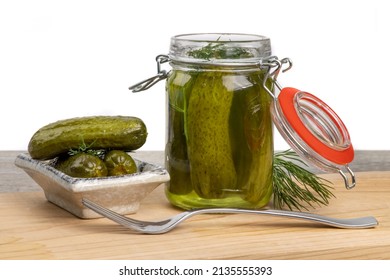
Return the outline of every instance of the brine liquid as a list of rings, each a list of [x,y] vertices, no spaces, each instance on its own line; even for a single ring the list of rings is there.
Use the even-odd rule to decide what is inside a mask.
[[[272,193],[273,136],[270,108],[271,98],[262,86],[263,73],[259,70],[255,71],[193,71],[173,70],[167,82],[167,111],[168,119],[166,153],[166,166],[171,178],[166,187],[166,194],[169,200],[173,205],[186,209],[209,207],[225,207],[260,208],[268,204]]]

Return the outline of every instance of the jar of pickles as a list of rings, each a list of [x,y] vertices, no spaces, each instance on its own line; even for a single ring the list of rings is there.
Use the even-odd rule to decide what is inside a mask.
[[[273,192],[273,123],[298,154],[314,163],[318,167],[328,171],[338,171],[344,177],[347,189],[353,187],[355,183],[353,174],[347,164],[353,159],[353,149],[346,129],[335,113],[324,103],[310,94],[291,88],[283,89],[276,79],[282,67],[289,59],[280,60],[271,53],[270,39],[261,35],[205,33],[207,34],[185,34],[172,37],[168,55],[161,55],[156,58],[158,74],[131,87],[132,91],[140,91],[150,87],[160,80],[166,80],[166,92],[167,124],[165,156],[165,165],[170,175],[170,181],[166,186],[166,196],[172,204],[184,209],[219,207],[231,207],[252,209],[264,207],[268,204]],[[351,186],[340,166],[345,166],[353,178]],[[167,72],[160,67],[163,62],[169,62],[171,70]],[[281,95],[273,94],[275,84]]]
[[[271,98],[262,86],[265,73],[259,66],[259,62],[271,56],[270,40],[262,36],[237,34],[190,34],[177,36],[171,39],[169,57],[172,70],[168,77],[166,86],[168,123],[167,127],[166,166],[171,178],[166,189],[167,196],[171,203],[185,209],[205,207],[231,207],[258,208],[268,204],[272,191],[272,175],[273,143],[272,122],[270,110]]]

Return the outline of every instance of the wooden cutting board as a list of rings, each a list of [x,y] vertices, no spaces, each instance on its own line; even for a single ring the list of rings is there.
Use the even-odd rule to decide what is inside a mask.
[[[336,174],[322,176],[334,182],[336,198],[326,207],[319,207],[311,212],[335,217],[348,218],[363,216],[375,216],[379,222],[379,226],[372,229],[337,229],[315,224],[310,222],[276,217],[236,214],[231,215],[215,214],[196,216],[186,221],[173,231],[160,235],[144,235],[135,233],[107,219],[82,220],[47,201],[41,191],[36,192],[6,193],[0,194],[0,259],[390,259],[390,172],[363,172],[356,174],[358,183],[355,189],[349,191],[344,188],[341,178]],[[161,186],[144,200],[138,213],[131,216],[138,219],[158,220],[179,212],[169,204],[164,195],[164,190]]]

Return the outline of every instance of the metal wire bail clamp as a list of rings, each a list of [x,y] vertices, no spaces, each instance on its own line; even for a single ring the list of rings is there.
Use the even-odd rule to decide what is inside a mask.
[[[169,71],[162,70],[160,65],[169,61],[169,57],[166,55],[159,55],[156,57],[157,69],[157,75],[151,77],[129,87],[129,89],[133,92],[138,92],[146,90],[153,86],[155,84],[162,80],[164,80],[168,77]]]
[[[273,99],[271,110],[274,123],[283,137],[300,156],[310,162],[321,170],[334,172],[337,171],[343,178],[346,189],[352,189],[356,184],[356,179],[354,174],[347,164],[353,160],[354,152],[347,129],[341,120],[333,110],[320,99],[311,94],[291,87],[283,88],[279,83],[277,79],[280,71],[285,72],[289,70],[292,66],[291,60],[287,58],[280,60],[276,57],[272,57],[267,61],[259,66],[266,67],[266,74],[263,83],[263,87]],[[267,81],[271,80],[272,88],[267,88]],[[349,174],[352,180],[348,180],[347,174],[342,170],[345,169]],[[274,85],[279,91],[279,93],[272,92]],[[281,69],[287,64],[287,68]]]

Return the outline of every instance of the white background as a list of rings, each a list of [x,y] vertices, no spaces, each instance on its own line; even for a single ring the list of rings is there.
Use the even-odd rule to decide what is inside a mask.
[[[159,54],[167,54],[171,36],[184,33],[203,32],[232,32],[262,34],[271,38],[273,53],[281,57],[290,57],[294,63],[294,68],[279,78],[282,85],[296,87],[315,94],[326,102],[337,112],[349,129],[355,149],[390,149],[388,128],[389,114],[389,44],[390,11],[385,0],[324,1],[252,0],[191,0],[136,1],[126,0],[67,0],[62,1],[48,0],[0,0],[0,88],[1,100],[0,115],[1,125],[0,150],[25,150],[32,134],[42,126],[60,119],[91,115],[130,115],[142,118],[148,127],[149,135],[143,150],[163,150],[165,139],[165,103],[164,82],[159,83],[146,92],[132,93],[128,90],[129,86],[156,73],[155,57]],[[275,150],[288,147],[275,131]]]
[[[75,279],[113,280],[132,279],[152,280],[156,279],[161,280],[170,279],[187,280],[222,279],[229,280],[244,279],[248,280],[259,279],[286,280],[285,279],[315,280],[343,279],[366,279],[387,280],[390,272],[388,264],[388,260],[373,260],[363,262],[359,260],[258,260],[146,260],[64,260],[57,261],[47,260],[22,260],[14,261],[0,260],[0,267],[2,274],[7,276],[6,280],[35,279],[44,276],[48,279],[64,280]],[[203,269],[203,275],[188,276],[182,275],[153,275],[119,275],[119,270],[125,266],[130,269],[167,269],[179,268],[181,273],[184,269]],[[234,275],[212,276],[214,268],[245,268],[252,268],[255,272],[257,267],[263,267],[272,267],[272,275]]]

